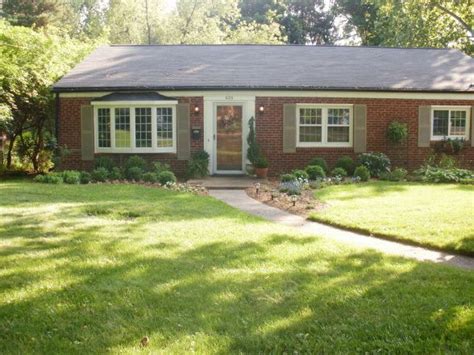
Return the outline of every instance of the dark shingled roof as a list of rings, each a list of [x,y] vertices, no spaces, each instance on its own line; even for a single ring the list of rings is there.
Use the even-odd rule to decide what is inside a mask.
[[[389,91],[428,91],[473,92],[474,76],[474,59],[455,49],[416,49],[336,46],[244,45],[165,45],[149,46],[116,45],[100,47],[53,86],[54,91],[127,90],[180,90],[203,89],[267,89],[290,90],[366,90]]]

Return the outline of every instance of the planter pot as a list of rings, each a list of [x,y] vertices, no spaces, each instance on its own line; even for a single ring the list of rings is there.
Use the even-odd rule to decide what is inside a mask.
[[[268,168],[255,168],[255,172],[258,178],[266,178],[268,173]]]

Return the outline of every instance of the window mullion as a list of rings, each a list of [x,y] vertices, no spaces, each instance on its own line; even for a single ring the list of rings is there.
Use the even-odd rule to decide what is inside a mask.
[[[114,149],[115,149],[115,109],[116,108],[112,107],[110,109],[110,116],[111,134],[111,148]]]
[[[130,142],[130,148],[133,152],[136,148],[136,138],[135,131],[136,133],[135,120],[135,107],[131,107],[129,108],[130,112],[130,135],[131,133]]]
[[[156,112],[157,108],[156,107],[152,107],[151,110],[152,110],[151,114],[152,124],[152,149],[153,151],[157,151],[157,116]]]
[[[326,108],[322,108],[322,120],[321,124],[322,126],[321,130],[322,130],[321,136],[322,134],[322,138],[321,140],[322,144],[327,144],[327,138],[328,120],[328,109]]]

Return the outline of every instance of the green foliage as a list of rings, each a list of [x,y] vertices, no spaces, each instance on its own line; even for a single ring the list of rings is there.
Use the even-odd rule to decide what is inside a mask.
[[[301,179],[308,180],[309,178],[309,177],[308,173],[304,170],[301,170],[297,169],[295,170],[294,170],[290,173],[297,179]]]
[[[307,166],[305,170],[308,176],[309,180],[313,180],[322,179],[326,177],[326,174],[324,170],[321,166],[317,165],[309,165],[311,166]]]
[[[148,172],[142,175],[144,176],[142,177],[144,182],[152,183],[156,183],[158,180],[158,174],[153,172]],[[165,171],[164,169],[163,171]]]
[[[138,166],[130,166],[126,171],[126,178],[129,180],[139,181],[142,180],[145,170]]]
[[[165,185],[168,183],[176,183],[177,181],[176,177],[173,172],[169,171],[163,171],[159,174],[158,175],[158,180],[161,185]]]
[[[249,132],[247,138],[247,158],[250,162],[251,164],[255,165],[255,163],[259,157],[261,153],[261,149],[257,142],[255,127],[255,118],[251,117],[248,122],[249,128]]]
[[[81,171],[80,176],[80,183],[83,184],[89,184],[92,180],[92,176],[89,172],[85,171]]]
[[[393,170],[394,171],[381,173],[379,177],[381,179],[379,180],[396,181],[405,181],[408,174],[408,170],[401,168],[397,168]]]
[[[269,164],[268,161],[265,156],[261,155],[256,159],[256,161],[254,163],[255,168],[268,168]]]
[[[208,169],[209,163],[209,155],[206,151],[202,150],[192,154],[191,159],[188,161],[186,174],[188,177],[199,178],[207,176],[209,173]]]
[[[466,169],[454,168],[444,168],[433,166],[427,166],[419,169],[415,171],[415,175],[419,176],[422,180],[426,182],[443,183],[457,183],[465,179],[474,179],[474,172]]]
[[[50,184],[62,184],[64,181],[62,175],[58,173],[49,173],[51,174],[37,175],[34,179],[35,182]]]
[[[332,170],[331,175],[334,177],[346,177],[348,174],[346,170],[344,168],[340,167],[337,167]]]
[[[163,163],[158,161],[153,163],[154,171],[157,175],[158,174],[163,171],[170,171],[171,169],[169,164]]]
[[[465,146],[465,139],[463,138],[444,138],[443,140],[436,142],[435,147],[434,145],[435,150],[439,153],[458,154]]]
[[[369,170],[366,166],[362,165],[361,165],[357,167],[354,172],[354,177],[356,177],[360,178],[361,181],[367,181],[370,179],[371,175]]]
[[[387,131],[387,136],[390,141],[394,143],[399,143],[403,141],[407,138],[408,134],[408,127],[406,123],[402,123],[398,121],[392,121],[389,125]]]
[[[67,170],[62,172],[62,176],[65,184],[79,184],[81,179],[81,173],[78,171],[71,170]]]
[[[109,157],[107,156],[99,156],[94,159],[94,168],[98,168],[102,167],[106,169],[107,171],[111,172],[115,165],[114,161]]]
[[[335,165],[336,168],[342,168],[346,171],[348,175],[352,175],[354,171],[355,166],[354,162],[352,158],[348,156],[341,156],[337,161]]]
[[[147,164],[145,160],[141,157],[137,155],[132,155],[134,156],[130,156],[125,163],[125,172],[127,173],[128,170],[135,167],[140,168],[143,172],[147,171]]]
[[[122,170],[118,167],[113,167],[110,171],[109,178],[112,180],[119,180],[123,179],[123,175]]]
[[[109,173],[107,169],[103,167],[99,167],[95,169],[94,169],[91,174],[92,180],[96,182],[104,182],[108,179],[109,175]]]
[[[310,161],[308,165],[311,166],[320,166],[324,171],[326,174],[328,171],[328,166],[324,158],[319,157],[315,157]]]
[[[280,181],[283,182],[290,182],[295,180],[298,178],[293,174],[284,174],[280,176]]]
[[[358,159],[358,163],[368,168],[370,175],[374,177],[378,177],[382,173],[390,171],[390,167],[391,163],[389,158],[383,153],[379,152],[371,152],[367,153],[363,153],[359,155]]]

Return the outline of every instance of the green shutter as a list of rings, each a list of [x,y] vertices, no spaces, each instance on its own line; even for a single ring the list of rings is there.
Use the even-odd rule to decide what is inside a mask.
[[[471,147],[474,147],[474,106],[472,106],[471,113]]]
[[[354,111],[353,118],[354,122],[353,126],[354,128],[354,132],[353,136],[354,140],[353,145],[355,153],[362,153],[366,152],[367,148],[367,105],[354,105]]]
[[[418,130],[418,147],[430,147],[431,133],[431,106],[419,106]]]
[[[283,153],[296,153],[296,104],[284,104],[283,111]]]
[[[93,107],[90,105],[82,105],[81,108],[81,159],[85,161],[94,159],[94,130]]]
[[[189,104],[178,104],[176,109],[177,129],[177,158],[180,160],[186,160],[190,159],[191,152],[190,141],[190,111]]]

